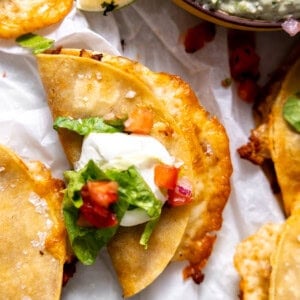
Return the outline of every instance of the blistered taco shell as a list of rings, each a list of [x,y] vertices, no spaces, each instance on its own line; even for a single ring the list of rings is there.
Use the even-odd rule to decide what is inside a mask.
[[[189,178],[193,186],[194,201],[192,205],[187,205],[180,208],[165,208],[160,221],[151,237],[149,246],[146,251],[139,243],[141,227],[121,228],[108,246],[109,252],[123,290],[125,298],[135,294],[151,283],[165,268],[172,258],[188,260],[196,266],[203,266],[211,251],[214,239],[210,232],[220,228],[222,221],[222,211],[230,192],[229,181],[231,169],[227,137],[224,128],[201,107],[190,87],[178,77],[162,73],[155,73],[138,63],[125,58],[99,54],[84,50],[61,49],[58,53],[37,55],[40,74],[54,119],[59,116],[67,116],[77,118],[96,116],[105,116],[112,113],[117,116],[126,116],[135,106],[146,107],[154,112],[154,125],[150,134],[162,142],[171,154],[183,162],[182,175]],[[59,135],[67,157],[72,164],[78,160],[81,149],[82,138],[75,134],[61,129]],[[135,96],[128,98],[128,93]]]
[[[288,216],[294,208],[294,205],[300,198],[300,134],[294,131],[283,118],[283,106],[289,96],[295,95],[299,90],[300,66],[300,60],[298,60],[289,70],[282,84],[279,92],[273,104],[269,120],[269,146],[276,173],[277,178],[281,191],[285,210]]]
[[[300,274],[300,214],[298,213],[289,217],[284,224],[278,240],[276,248],[271,257],[271,267],[272,269],[270,283],[269,300],[296,300],[300,298],[300,286],[299,282]]]
[[[278,237],[282,231],[283,225],[279,224],[267,223],[262,226],[253,234],[246,238],[237,245],[234,257],[234,265],[241,278],[240,283],[240,299],[243,300],[253,299],[258,300],[269,300],[270,277],[272,269],[270,260],[277,243]]]
[[[0,0],[0,38],[4,38],[9,39],[18,37],[24,34],[30,33],[37,30],[53,24],[57,23],[63,19],[71,9],[73,4],[72,0],[32,0]]]
[[[61,211],[61,196],[59,192],[62,187],[62,182],[51,178],[49,171],[42,164],[37,162],[27,165],[9,149],[0,145],[0,226],[1,230],[0,237],[0,295],[0,299],[60,299],[62,283],[63,267],[65,259],[65,231]]]
[[[285,212],[288,217],[295,208],[295,203],[299,203],[300,195],[300,134],[293,129],[286,121],[283,117],[283,107],[289,96],[292,96],[299,92],[300,64],[299,55],[300,51],[299,46],[294,53],[298,54],[295,60],[295,54],[292,54],[287,63],[282,65],[275,74],[269,85],[268,95],[264,97],[255,110],[259,117],[259,125],[256,129],[252,131],[248,144],[238,149],[241,156],[250,160],[258,164],[262,164],[265,160],[271,159],[274,165],[275,174],[275,178],[280,188],[280,198],[282,198]],[[271,181],[275,179],[272,171]]]

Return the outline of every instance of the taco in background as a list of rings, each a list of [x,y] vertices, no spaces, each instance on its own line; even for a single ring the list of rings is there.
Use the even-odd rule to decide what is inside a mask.
[[[209,115],[199,103],[191,88],[177,76],[161,73],[154,73],[137,62],[121,57],[81,49],[59,49],[55,51],[37,55],[38,66],[56,128],[67,157],[76,170],[66,172],[67,190],[64,201],[64,215],[73,249],[81,261],[86,264],[93,263],[100,248],[106,244],[125,297],[134,295],[153,282],[172,260],[188,260],[189,264],[184,271],[184,278],[192,277],[199,284],[204,278],[202,271],[212,251],[216,235],[222,224],[222,212],[230,192],[230,176],[232,171],[227,134],[216,118]],[[100,214],[104,223],[98,224]]]
[[[299,85],[300,73],[299,45],[295,45],[285,62],[274,73],[264,90],[264,94],[258,100],[254,107],[257,126],[251,133],[248,143],[238,150],[242,158],[248,159],[256,164],[261,165],[266,172],[267,176],[272,180],[273,186],[277,186],[276,194],[282,202],[284,211],[287,219],[280,224],[266,224],[256,233],[238,245],[235,257],[235,265],[241,277],[241,285],[242,299],[270,299],[274,300],[293,299],[299,299],[300,295],[299,281],[300,275],[299,261],[300,247],[299,237],[300,231],[300,216],[299,212],[300,190],[300,135],[299,131],[300,109]]]
[[[237,247],[234,258],[234,264],[241,277],[240,285],[241,299],[274,300],[281,300],[290,299],[294,300],[299,299],[300,293],[299,283],[300,273],[299,261],[300,249],[300,243],[299,239],[300,229],[300,215],[297,213],[292,215],[284,222],[277,224],[273,223],[265,224],[254,234],[242,241]]]
[[[295,208],[295,204],[300,201],[300,136],[299,131],[296,127],[299,116],[297,106],[300,102],[299,97],[300,60],[299,58],[300,48],[298,44],[289,54],[288,58],[274,73],[270,81],[263,90],[263,94],[259,98],[254,107],[254,115],[257,123],[257,127],[251,131],[251,135],[247,144],[239,148],[238,151],[241,157],[249,160],[254,163],[262,166],[268,176],[270,177],[276,193],[283,204],[285,213],[288,217]]]
[[[60,299],[63,276],[63,268],[66,257],[66,234],[61,210],[63,182],[52,178],[48,169],[38,161],[25,163],[13,152],[0,144],[0,226],[1,230],[0,239],[1,246],[0,251],[0,291],[2,299]]]

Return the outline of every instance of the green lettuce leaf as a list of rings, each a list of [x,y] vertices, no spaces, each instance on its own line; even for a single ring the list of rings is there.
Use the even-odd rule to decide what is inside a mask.
[[[60,128],[64,128],[69,130],[74,131],[80,135],[86,136],[90,133],[106,133],[123,132],[124,128],[123,124],[124,120],[104,121],[103,118],[97,117],[93,117],[82,119],[75,119],[68,117],[58,117],[54,122],[53,128],[56,130]]]
[[[30,33],[17,37],[16,41],[19,45],[25,48],[30,48],[34,55],[42,52],[52,47],[54,43],[54,40],[46,38],[42,36],[36,34]]]
[[[121,171],[114,169],[106,170],[105,172],[109,178],[119,183],[119,195],[126,197],[128,202],[132,207],[136,207],[141,208],[146,211],[150,218],[156,218],[161,215],[162,202],[156,198],[135,167],[131,166],[125,171]],[[126,174],[126,176],[123,175]]]
[[[298,94],[291,96],[289,96],[287,100],[284,104],[283,109],[283,116],[286,121],[292,126],[292,128],[298,132],[300,132],[300,98]]]
[[[148,243],[152,233],[158,221],[160,216],[157,217],[153,219],[148,222],[147,223],[140,239],[140,244],[146,248],[144,249],[147,249]]]
[[[142,235],[140,243],[146,247],[151,234],[155,225],[161,214],[162,202],[156,198],[148,186],[138,172],[135,167],[131,167],[126,170],[121,170],[113,169],[102,171],[91,159],[88,164],[82,169],[78,171],[69,171],[65,172],[65,178],[68,183],[68,186],[65,192],[63,209],[66,227],[68,232],[71,245],[75,254],[82,263],[88,265],[94,263],[100,249],[107,244],[116,232],[118,225],[113,227],[96,229],[98,228],[77,226],[77,222],[79,209],[83,202],[80,193],[82,186],[89,180],[115,180],[118,184],[118,200],[113,206],[113,211],[116,213],[119,223],[126,212],[129,208],[141,208],[145,210],[149,216],[150,220],[145,227],[145,231]]]

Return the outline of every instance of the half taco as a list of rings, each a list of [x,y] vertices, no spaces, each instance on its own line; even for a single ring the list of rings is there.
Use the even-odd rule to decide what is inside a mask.
[[[285,222],[276,224],[270,223],[264,225],[254,234],[242,241],[237,247],[234,258],[234,264],[241,278],[240,285],[241,299],[272,300],[299,299],[300,295],[299,281],[300,271],[299,263],[300,247],[299,235],[300,233],[300,215],[297,213],[290,216]]]
[[[0,253],[0,291],[2,299],[60,299],[63,277],[63,268],[66,257],[66,233],[61,210],[63,182],[52,178],[48,169],[39,162],[29,162],[25,164],[14,152],[4,146],[0,145],[0,226],[1,230],[0,239],[1,244]]]
[[[238,150],[242,157],[262,166],[276,188],[276,193],[283,204],[283,210],[287,218],[285,222],[280,224],[266,224],[255,234],[241,243],[237,248],[235,256],[235,265],[241,276],[241,289],[244,299],[299,299],[300,295],[299,280],[300,269],[299,264],[300,244],[299,240],[300,226],[299,202],[300,198],[300,136],[299,131],[300,109],[299,84],[300,72],[299,45],[295,45],[285,62],[278,68],[265,88],[265,93],[254,107],[258,125],[256,129],[252,130],[249,142]]]
[[[133,296],[154,281],[172,260],[188,260],[189,264],[184,271],[185,278],[191,277],[199,284],[203,279],[202,271],[211,253],[216,235],[222,224],[222,212],[230,192],[230,176],[232,171],[227,134],[216,118],[209,115],[199,103],[191,88],[177,76],[153,72],[139,63],[125,58],[79,49],[60,49],[37,56],[39,70],[56,128],[67,157],[75,171],[65,172],[68,186],[64,202],[65,219],[74,252],[85,265],[92,263],[101,247],[106,244],[125,297]],[[83,227],[88,218],[90,225],[94,222],[83,211],[88,204],[97,202],[90,199],[94,189],[89,182],[95,181],[112,182],[118,188],[106,189],[104,194],[109,195],[109,201],[100,205],[109,211],[107,224]]]

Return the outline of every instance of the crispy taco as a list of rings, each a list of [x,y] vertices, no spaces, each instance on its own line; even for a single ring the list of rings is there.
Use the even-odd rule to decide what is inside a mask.
[[[177,76],[153,72],[139,63],[125,58],[86,50],[68,49],[60,49],[37,56],[39,70],[54,121],[54,128],[58,130],[59,136],[67,157],[74,169],[65,173],[67,185],[64,201],[64,214],[72,247],[80,261],[86,264],[93,263],[100,248],[106,244],[125,297],[133,296],[154,281],[172,260],[188,260],[189,264],[184,271],[184,278],[191,277],[199,284],[203,279],[203,269],[211,253],[216,235],[222,224],[222,212],[230,192],[230,177],[232,170],[227,136],[223,126],[202,107],[190,87]]]
[[[283,205],[283,210],[287,218],[285,222],[278,224],[266,224],[255,234],[238,245],[235,257],[235,265],[241,277],[241,288],[243,299],[283,299],[299,299],[300,295],[299,281],[300,275],[299,261],[300,245],[299,239],[300,229],[299,199],[300,193],[300,136],[299,131],[300,109],[299,85],[300,71],[299,46],[295,46],[287,60],[278,68],[265,88],[264,93],[258,100],[254,107],[256,119],[258,123],[257,128],[252,130],[249,142],[238,150],[241,156],[263,167],[267,175],[272,181],[273,185],[278,187],[275,191]]]
[[[43,28],[59,22],[69,13],[73,5],[73,0],[46,0],[48,1],[40,0],[0,0],[0,38],[4,38],[6,39],[19,37],[20,36]]]
[[[241,278],[240,285],[240,289],[241,293],[240,298],[245,300],[249,299],[264,300],[281,300],[290,299],[294,300],[299,299],[300,295],[299,281],[300,275],[299,261],[300,249],[300,243],[299,239],[300,229],[300,218],[299,214],[292,214],[285,222],[277,224],[273,223],[265,224],[254,234],[242,241],[237,247],[234,259],[234,264]]]
[[[0,240],[1,244],[0,253],[0,287],[1,299],[60,299],[63,275],[63,268],[66,257],[66,232],[61,209],[63,181],[52,178],[49,170],[39,162],[29,162],[25,163],[13,152],[0,144],[0,225],[1,229]]]
[[[251,131],[248,143],[238,149],[240,156],[256,164],[261,165],[270,179],[275,192],[279,199],[283,204],[286,215],[290,215],[292,211],[295,207],[295,203],[299,202],[300,196],[300,135],[297,130],[297,109],[299,94],[300,62],[299,58],[300,49],[297,45],[289,55],[288,59],[276,70],[270,80],[264,88],[262,95],[258,99],[254,106],[254,116],[257,123],[257,127]]]

